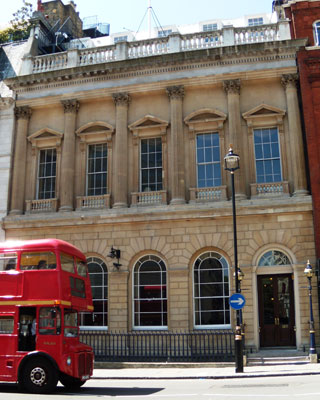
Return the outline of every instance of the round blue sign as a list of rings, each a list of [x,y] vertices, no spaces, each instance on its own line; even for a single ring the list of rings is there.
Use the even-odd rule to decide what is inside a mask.
[[[238,293],[236,293],[229,297],[229,303],[232,308],[236,310],[239,310],[243,308],[246,302],[245,298],[242,294]]]

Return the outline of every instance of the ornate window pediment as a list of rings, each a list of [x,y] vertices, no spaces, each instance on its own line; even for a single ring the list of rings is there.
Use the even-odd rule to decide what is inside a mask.
[[[170,124],[166,121],[151,115],[147,115],[128,126],[129,128],[135,138],[141,137],[160,136],[166,135],[167,129]]]
[[[275,126],[283,124],[283,119],[285,115],[285,111],[276,107],[264,104],[262,104],[242,114],[243,118],[246,120],[249,127]]]
[[[204,131],[208,131],[221,130],[223,127],[223,125],[227,118],[227,115],[220,111],[215,109],[205,108],[206,109],[201,109],[194,112],[188,115],[184,120],[185,124],[188,125],[190,131],[198,131],[196,132]]]
[[[63,133],[58,132],[53,130],[49,128],[44,128],[34,133],[28,137],[28,141],[31,142],[32,146],[38,148],[60,147],[63,136]]]
[[[97,121],[95,122],[91,122],[86,124],[79,128],[76,132],[77,136],[81,138],[81,142],[90,143],[97,143],[97,142],[101,143],[111,141],[113,134],[115,130],[113,126],[105,122]]]

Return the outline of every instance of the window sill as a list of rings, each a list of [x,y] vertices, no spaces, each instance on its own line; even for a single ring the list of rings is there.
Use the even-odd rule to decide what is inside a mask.
[[[85,331],[108,331],[108,327],[102,326],[80,326],[80,332]]]
[[[227,330],[231,330],[232,328],[230,324],[228,325],[214,325],[198,326],[194,326],[194,330],[222,330],[220,331]]]
[[[150,326],[147,326],[143,327],[133,327],[133,331],[168,331],[168,327],[167,326],[165,327]]]

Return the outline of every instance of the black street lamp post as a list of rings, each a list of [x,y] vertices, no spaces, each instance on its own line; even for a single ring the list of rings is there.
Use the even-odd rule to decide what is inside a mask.
[[[245,347],[245,336],[244,325],[242,309],[240,309],[240,321],[242,340],[242,349],[246,348]],[[237,270],[238,275],[239,289],[239,293],[241,293],[241,283],[244,277],[244,274],[238,265],[238,272]],[[235,273],[234,271],[234,275],[235,277]]]
[[[224,158],[225,166],[225,170],[229,171],[231,175],[232,197],[233,223],[234,254],[235,271],[234,275],[235,279],[235,292],[240,294],[240,287],[239,280],[237,242],[236,214],[235,192],[234,177],[234,171],[240,168],[239,163],[240,158],[237,154],[233,153],[232,147],[230,146],[229,152]],[[236,310],[236,318],[235,341],[235,372],[238,373],[243,372],[243,349],[242,344],[241,321],[241,315],[240,310]]]
[[[309,331],[310,335],[310,344],[309,353],[310,361],[313,362],[317,362],[317,357],[315,341],[315,337],[314,320],[313,316],[312,295],[312,284],[311,282],[313,274],[312,266],[311,266],[309,259],[305,268],[304,273],[308,280],[308,291],[309,295],[310,313],[310,327]]]

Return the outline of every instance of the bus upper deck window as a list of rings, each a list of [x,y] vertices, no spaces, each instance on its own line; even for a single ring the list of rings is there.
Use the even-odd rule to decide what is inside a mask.
[[[16,269],[17,261],[17,254],[15,253],[0,253],[0,271],[5,271],[14,270]]]
[[[62,270],[72,273],[74,273],[75,272],[74,267],[74,257],[64,253],[61,253],[60,257],[61,261],[61,266]]]
[[[78,275],[79,275],[83,277],[87,277],[87,265],[84,261],[77,259],[76,262],[77,267],[77,271]]]
[[[20,269],[23,270],[37,270],[56,269],[56,257],[54,253],[50,252],[29,252],[25,253],[22,253],[21,258]]]

